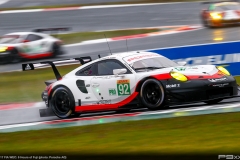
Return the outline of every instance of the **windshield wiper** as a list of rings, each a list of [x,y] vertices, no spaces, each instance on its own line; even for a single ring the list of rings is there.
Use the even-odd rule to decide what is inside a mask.
[[[154,69],[161,69],[166,67],[143,67],[141,68],[133,68],[136,70],[148,69],[152,70],[151,69],[153,70]]]

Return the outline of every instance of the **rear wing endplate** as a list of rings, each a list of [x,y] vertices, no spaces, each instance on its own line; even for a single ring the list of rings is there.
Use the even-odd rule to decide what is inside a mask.
[[[30,63],[22,64],[22,70],[25,71],[34,70],[40,68],[46,68],[51,66],[57,80],[60,80],[62,77],[56,67],[56,65],[59,66],[61,66],[75,64],[79,64],[79,62],[83,65],[87,63],[92,61],[91,57],[89,56],[85,56],[87,57],[83,57],[68,59],[53,61],[45,61],[37,63]]]

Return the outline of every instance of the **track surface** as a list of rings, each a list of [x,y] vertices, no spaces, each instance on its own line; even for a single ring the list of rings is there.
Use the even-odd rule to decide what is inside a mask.
[[[184,3],[186,4],[163,5],[139,7],[132,7],[108,9],[81,10],[75,11],[53,12],[33,13],[29,14],[25,13],[17,14],[4,14],[0,16],[0,20],[6,22],[0,27],[1,33],[5,33],[13,31],[17,29],[22,30],[26,30],[42,26],[46,27],[42,24],[47,24],[47,27],[57,25],[62,25],[64,21],[65,26],[73,26],[75,31],[99,30],[114,29],[137,27],[147,27],[167,25],[199,24],[199,13],[197,12],[202,6],[198,3]],[[129,40],[128,45],[129,50],[139,50],[155,48],[204,43],[209,43],[214,42],[213,38],[223,38],[223,41],[231,41],[240,39],[240,32],[238,27],[227,27],[229,28],[211,29],[203,29],[196,31],[163,36]],[[38,109],[45,107],[43,106],[36,108],[30,108],[0,111],[0,125],[21,123],[59,119],[56,117],[40,118]],[[68,54],[64,57],[73,57],[87,55],[92,55],[96,58],[98,54],[105,55],[110,54],[106,43],[101,43],[99,44],[70,47],[66,47]],[[118,42],[111,42],[110,45],[112,52],[117,52],[126,51],[125,41],[120,41]],[[12,70],[20,68],[20,64],[16,64],[12,65],[1,65],[0,72]],[[19,21],[19,19],[24,19],[27,21]],[[239,101],[240,97],[234,100]],[[198,104],[200,108],[202,104]],[[109,115],[113,113],[105,113]]]
[[[95,9],[88,9],[68,11],[48,11],[42,12],[22,13],[18,13],[2,14],[0,17],[1,24],[0,29],[0,34],[17,31],[28,31],[34,28],[45,27],[68,26],[72,27],[73,31],[90,31],[103,30],[120,29],[138,27],[147,27],[169,25],[194,24],[199,24],[199,12],[202,8],[202,6],[199,2],[197,3],[185,3],[169,4],[165,4],[146,6],[124,7],[111,8]]]
[[[10,8],[23,7],[40,6],[58,5],[78,4],[88,4],[97,3],[110,2],[129,1],[127,0],[36,0],[8,0],[10,1],[3,0],[7,2],[0,5],[0,8]]]
[[[58,120],[59,118],[55,116],[45,117],[40,117],[39,114],[39,109],[42,109],[46,107],[43,105],[41,106],[40,104],[40,106],[32,108],[26,108],[10,110],[0,110],[0,126],[3,125],[18,124],[23,123],[36,122],[50,120]],[[166,109],[170,112],[172,112],[169,110],[179,109],[178,112],[180,112],[183,110],[190,109],[198,107],[199,108],[204,108],[209,106],[211,108],[216,108],[220,105],[223,104],[227,106],[227,105],[231,105],[233,103],[239,104],[240,98],[236,98],[232,99],[225,100],[221,103],[219,103],[215,105],[207,105],[204,103],[200,103],[188,105],[180,106],[171,106],[171,108],[170,109]],[[92,116],[107,115],[116,114],[115,110],[110,112],[102,112],[87,114],[83,114],[79,117],[87,117]],[[147,109],[136,109],[134,110],[133,110],[129,113],[140,112],[149,112],[149,110]],[[155,111],[157,112],[166,111],[164,110],[160,110],[162,111]]]

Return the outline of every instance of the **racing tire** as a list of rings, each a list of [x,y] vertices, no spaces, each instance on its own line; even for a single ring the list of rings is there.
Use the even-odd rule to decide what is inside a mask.
[[[62,118],[60,119],[73,118],[80,116],[80,113],[75,113],[74,108],[75,110],[75,103],[74,98],[71,92],[68,88],[62,86],[57,88],[53,91],[50,101],[50,106],[53,111],[57,117]]]
[[[204,102],[205,103],[210,105],[211,104],[216,104],[223,100],[224,99],[214,99],[216,100],[212,100]]]
[[[21,58],[17,49],[13,49],[10,53],[9,57],[7,59],[7,63],[17,63],[21,61]]]
[[[55,57],[58,55],[60,55],[62,53],[61,46],[59,44],[55,43],[54,43],[52,47],[52,56]]]
[[[162,85],[158,80],[154,79],[148,79],[142,84],[140,92],[140,97],[142,104],[150,110],[155,110],[159,109],[164,108],[164,105],[165,93],[164,89]]]

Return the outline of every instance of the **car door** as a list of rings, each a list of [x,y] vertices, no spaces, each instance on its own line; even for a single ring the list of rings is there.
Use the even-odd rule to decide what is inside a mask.
[[[109,60],[104,60],[97,63],[97,69],[98,75],[93,77],[91,81],[91,87],[94,93],[98,100],[97,104],[113,104],[120,103],[125,99],[129,97],[135,90],[136,83],[135,76],[126,66],[119,61],[115,59],[111,59]],[[114,69],[121,69],[124,68],[128,71],[124,74],[120,75],[114,75],[113,72]],[[116,108],[119,106],[111,105],[106,105],[106,107],[112,108]]]
[[[38,35],[33,34],[29,34],[24,41],[24,43],[22,47],[23,52],[27,54],[35,54],[42,53],[43,51],[42,42],[43,44],[43,37],[42,37]]]
[[[75,83],[77,86],[77,88],[74,93],[76,99],[81,99],[81,105],[85,106],[86,105],[91,105],[97,102],[98,100],[95,95],[96,94],[93,94],[91,87],[91,79],[98,74],[97,73],[96,67],[97,63],[93,63],[93,64],[87,66],[76,72],[76,76],[73,83]]]

